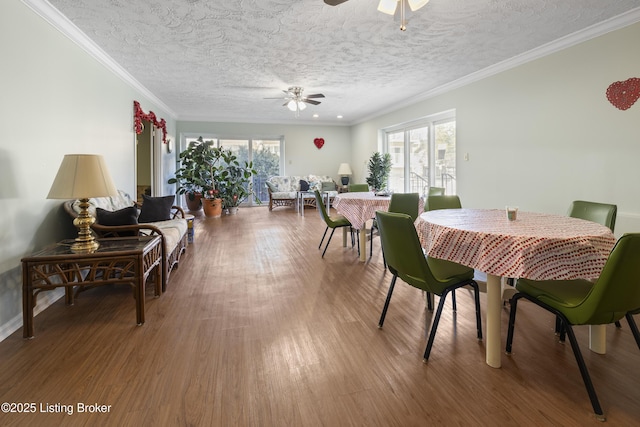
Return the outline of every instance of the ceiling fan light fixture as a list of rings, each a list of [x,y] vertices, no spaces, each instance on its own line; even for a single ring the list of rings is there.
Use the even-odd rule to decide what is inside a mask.
[[[297,109],[297,105],[296,101],[292,99],[287,104],[288,109],[293,112],[295,112]]]
[[[298,109],[301,111],[305,109],[306,108],[306,104],[302,101],[298,101],[297,104]]]
[[[426,5],[429,1],[430,0],[407,0],[411,11],[415,11],[421,8]]]
[[[396,10],[397,6],[399,0],[380,0],[377,10],[381,12],[392,16],[395,15]]]

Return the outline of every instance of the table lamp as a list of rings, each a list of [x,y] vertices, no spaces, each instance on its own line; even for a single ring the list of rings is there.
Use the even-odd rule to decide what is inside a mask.
[[[73,222],[78,229],[78,236],[70,249],[76,253],[87,253],[95,251],[99,246],[91,231],[91,225],[96,221],[88,212],[89,198],[98,197],[117,196],[117,190],[109,173],[102,155],[86,154],[69,154],[65,155],[46,199],[79,199],[80,214]]]
[[[347,186],[349,182],[349,176],[353,174],[352,173],[350,166],[348,163],[341,163],[339,167],[338,173],[341,177],[341,182],[343,186]]]

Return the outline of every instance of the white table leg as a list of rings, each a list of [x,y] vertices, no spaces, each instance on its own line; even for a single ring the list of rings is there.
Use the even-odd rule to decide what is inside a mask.
[[[304,218],[304,195],[305,194],[301,193],[299,203],[299,211],[302,217],[303,216]]]
[[[589,346],[590,350],[599,354],[606,354],[606,325],[590,325],[589,328],[590,333],[589,338]]]
[[[487,321],[486,332],[486,363],[490,366],[496,368],[501,368],[501,321],[502,301],[501,278],[498,276],[487,274],[487,312],[486,317]]]
[[[362,262],[366,262],[366,257],[367,253],[366,248],[366,224],[365,222],[360,230],[359,234],[360,242],[360,261]]]

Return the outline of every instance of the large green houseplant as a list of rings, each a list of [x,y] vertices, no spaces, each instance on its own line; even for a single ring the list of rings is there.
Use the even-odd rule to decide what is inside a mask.
[[[214,197],[217,190],[217,184],[221,171],[220,161],[222,157],[222,150],[214,146],[212,141],[204,141],[201,136],[195,141],[190,142],[187,148],[179,154],[179,159],[182,165],[176,171],[174,177],[168,180],[168,184],[177,184],[176,192],[179,194],[185,194],[188,206],[190,210],[198,210],[200,207],[200,198],[204,195],[207,197]]]
[[[386,189],[389,176],[392,164],[391,156],[389,153],[381,154],[380,152],[376,152],[370,157],[368,165],[369,175],[366,179],[367,184],[375,191]]]
[[[223,202],[225,208],[234,210],[245,200],[251,195],[253,195],[255,202],[260,203],[259,199],[252,189],[252,178],[257,172],[253,167],[253,162],[240,162],[235,154],[230,150],[222,150],[221,155],[224,166],[219,175],[220,192]]]

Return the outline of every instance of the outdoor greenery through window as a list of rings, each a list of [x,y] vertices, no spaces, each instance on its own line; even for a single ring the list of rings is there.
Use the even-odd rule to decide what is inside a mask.
[[[392,167],[388,184],[388,190],[396,192],[416,192],[422,195],[426,194],[429,187],[444,187],[446,194],[456,194],[456,130],[455,111],[450,111],[413,122],[385,129],[383,133],[383,152],[391,153]]]
[[[235,154],[240,162],[249,161],[253,161],[253,167],[259,173],[253,177],[252,184],[253,190],[258,197],[263,202],[268,202],[269,198],[265,182],[269,177],[281,174],[282,163],[281,154],[283,151],[284,138],[266,139],[242,139],[220,138],[204,134],[202,135],[190,135],[185,137],[183,147],[187,147],[190,142],[197,140],[199,136],[202,136],[205,142],[211,142],[213,146],[220,147],[230,150]],[[245,203],[248,204],[256,204],[250,196]]]

